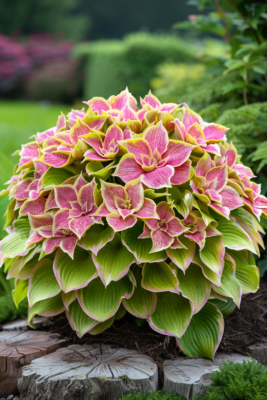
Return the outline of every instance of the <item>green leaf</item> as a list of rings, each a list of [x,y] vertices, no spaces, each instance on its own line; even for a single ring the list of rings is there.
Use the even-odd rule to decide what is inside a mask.
[[[62,292],[62,298],[64,305],[67,311],[68,309],[69,311],[69,307],[70,305],[77,297],[76,291],[71,291],[67,293]]]
[[[253,263],[255,263],[253,255],[249,252],[245,251],[240,251],[228,250],[229,255],[232,257],[235,262],[236,266],[235,276],[237,280],[238,280],[242,287],[242,292],[243,294],[251,292],[255,293],[259,287],[259,279],[260,281],[259,271],[258,267]]]
[[[196,264],[200,266],[205,277],[213,283],[220,285],[221,281],[221,277],[216,273],[204,264],[200,258],[199,254],[197,253],[196,252],[193,261]]]
[[[122,302],[118,310],[115,315],[115,319],[118,320],[122,319],[125,315],[126,314],[126,310],[124,306],[123,307],[123,303]]]
[[[151,200],[165,196],[167,196],[167,199],[170,195],[170,194],[166,192],[155,192],[155,190],[153,189],[146,189],[144,192],[144,197],[146,198],[153,199]]]
[[[72,172],[66,169],[62,168],[58,168],[50,167],[45,173],[42,178],[42,185],[45,187],[53,186],[57,186],[61,184],[74,175],[73,174]]]
[[[129,251],[133,253],[136,260],[137,264],[148,262],[164,261],[167,258],[165,250],[149,254],[152,248],[152,241],[150,238],[142,239],[137,239],[143,232],[144,223],[139,220],[133,227],[122,232],[122,241]]]
[[[229,220],[225,219],[218,220],[218,225],[217,230],[221,232],[224,245],[229,249],[238,250],[247,249],[255,253],[254,247],[250,238],[242,228],[235,222],[233,218]]]
[[[98,276],[96,268],[92,259],[92,254],[78,246],[77,246],[74,253],[74,260],[67,254],[63,252],[58,252],[55,258],[55,266],[54,270],[58,282],[63,291],[66,293],[76,289],[79,289],[86,286],[90,281]]]
[[[68,313],[67,311],[66,313],[67,317],[72,329],[75,331],[80,338],[97,324],[97,323],[99,323],[90,317],[84,312],[79,304],[78,300],[76,299],[75,301],[70,304]]]
[[[117,280],[126,275],[131,265],[135,259],[134,255],[123,245],[120,234],[116,233],[113,240],[105,245],[98,253],[97,256],[93,255],[93,259],[97,269],[100,277],[105,286],[109,285],[110,282]]]
[[[260,275],[258,267],[254,265],[244,265],[240,266],[236,266],[236,271],[235,276],[241,285],[242,289],[242,294],[253,292],[252,293],[258,292],[260,280]]]
[[[233,298],[234,301],[237,306],[239,306],[241,301],[242,291],[242,290],[241,286],[239,282],[235,277],[235,275],[234,266],[230,260],[225,257],[224,267],[221,279],[221,286],[219,286],[213,285],[213,289],[218,293],[223,295],[227,297]]]
[[[1,250],[3,254],[3,257],[12,258],[24,252],[26,243],[29,237],[30,231],[30,226],[28,220],[24,219],[23,219],[16,221],[16,227],[15,231],[3,239],[2,244]]]
[[[144,319],[148,319],[152,315],[155,310],[156,306],[157,298],[156,294],[150,291],[144,289],[141,284],[142,276],[142,270],[139,266],[135,265],[132,269],[136,282],[136,286],[133,294],[130,299],[123,299],[122,302],[127,311],[133,315],[138,318]]]
[[[199,210],[204,221],[207,227],[211,222],[215,221],[215,219],[210,215],[208,206],[204,203],[199,200],[195,200],[197,199],[193,197],[193,206]]]
[[[81,238],[81,243],[82,241],[83,246],[90,250],[96,255],[97,255],[98,251],[108,242],[112,240],[114,237],[114,233],[113,229],[109,226],[106,226],[98,224],[93,224],[90,228],[86,233],[84,237]]]
[[[191,319],[192,312],[189,300],[185,298],[180,295],[169,292],[162,293],[157,293],[157,304],[156,309],[149,321],[149,325],[156,331],[163,334],[177,337],[181,337],[184,333]]]
[[[193,314],[197,313],[204,305],[207,301],[210,295],[211,287],[211,282],[205,278],[200,267],[192,263],[189,267],[184,273],[171,262],[170,267],[176,270],[177,277],[179,282],[179,288],[182,293],[184,297],[188,298],[190,301]]]
[[[195,356],[213,359],[215,353],[220,343],[224,328],[224,322],[222,314],[214,304],[207,302],[199,312],[193,316],[191,321],[184,335],[177,342],[179,346],[186,355],[190,357],[195,357]]]
[[[224,243],[221,236],[215,236],[211,237],[206,237],[206,242],[204,247],[200,252],[200,257],[203,263],[211,269],[217,274],[218,274],[220,277],[222,272],[224,263],[223,259],[225,250],[224,247]],[[219,227],[218,230],[220,231]]]
[[[28,292],[29,306],[32,307],[36,303],[42,300],[52,297],[56,296],[61,290],[61,289],[54,274],[53,267],[53,261],[46,259],[41,260],[43,261],[38,262],[32,271],[30,276],[29,285],[29,294]]]
[[[95,327],[92,328],[89,332],[90,335],[97,335],[101,333],[110,327],[113,323],[115,319],[115,316],[114,316],[103,322],[98,323]]]
[[[104,167],[102,163],[94,161],[89,162],[86,166],[86,171],[88,174],[90,176],[99,178],[105,181],[108,179],[113,171],[113,170],[111,167],[114,165],[115,161],[114,159],[114,161],[105,167]]]
[[[227,300],[226,302],[218,299],[215,299],[209,300],[209,302],[214,304],[214,305],[218,307],[218,308],[221,312],[224,318],[230,314],[235,310],[236,306],[236,305],[231,298],[227,298]]]
[[[38,315],[45,316],[49,317],[57,315],[61,313],[65,310],[64,305],[62,299],[61,293],[60,293],[54,297],[39,301],[32,306],[29,310],[28,315],[28,323],[30,327],[34,329],[35,328],[32,322],[33,319],[35,315]]]
[[[192,209],[193,203],[193,197],[192,193],[187,190],[182,194],[181,193],[176,187],[171,187],[173,188],[169,189],[169,193],[171,194],[171,198],[168,199],[169,202],[174,201],[174,205],[178,212],[185,218],[187,217],[189,213]]]
[[[123,277],[123,278],[115,282],[113,281],[105,288],[100,278],[97,278],[92,281],[84,288],[78,291],[78,298],[82,308],[90,317],[99,321],[102,322],[112,317],[117,311],[121,303],[122,298],[130,298],[133,293],[133,284],[127,275]]]
[[[147,263],[143,268],[142,279],[142,286],[143,288],[152,292],[164,292],[169,291],[175,293],[179,293],[178,285],[178,281],[175,272],[171,269],[167,263],[163,262],[157,263],[150,263],[152,264]]]
[[[244,67],[244,62],[240,60],[230,60],[226,62],[225,65],[225,66],[229,69],[225,70],[224,74],[225,74],[233,70],[239,69]]]
[[[17,200],[13,199],[10,204],[9,203],[5,214],[5,224],[3,228],[1,229],[5,229],[9,226],[10,226],[14,218],[14,210],[16,205],[16,201]],[[7,202],[9,201],[8,198],[3,199],[0,199],[0,203],[3,200],[7,201]],[[0,209],[1,211],[1,207],[0,205]]]
[[[16,284],[16,288],[12,291],[12,296],[15,304],[17,308],[18,308],[21,301],[27,296],[28,288],[28,284],[29,284],[28,280],[23,280],[19,279]]]
[[[168,256],[177,267],[184,271],[186,270],[192,261],[195,253],[196,246],[195,242],[183,237],[183,238],[179,240],[188,248],[186,249],[183,248],[179,249],[174,249],[168,248],[167,251]]]
[[[228,93],[233,90],[243,88],[247,86],[247,83],[245,81],[241,80],[234,83],[230,83],[226,85],[222,88],[222,94],[224,94]]]

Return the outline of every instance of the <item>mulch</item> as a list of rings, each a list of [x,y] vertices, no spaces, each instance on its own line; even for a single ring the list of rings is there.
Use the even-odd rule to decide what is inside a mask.
[[[184,355],[176,345],[175,338],[162,335],[152,330],[145,320],[143,326],[138,326],[134,317],[127,313],[123,319],[114,322],[112,326],[104,332],[96,336],[86,335],[80,340],[72,330],[65,316],[58,316],[51,319],[51,325],[47,328],[51,332],[56,332],[71,338],[72,342],[76,344],[84,344],[103,343],[116,345],[130,349],[134,349],[153,358],[160,370],[160,381],[162,381],[163,375],[163,364],[164,360],[168,359],[172,360]],[[229,353],[236,352],[247,355],[246,347],[256,342],[261,341],[267,342],[267,275],[266,278],[262,279],[259,291],[254,294],[243,295],[242,300],[241,308],[236,310],[225,319],[225,330],[218,352]]]

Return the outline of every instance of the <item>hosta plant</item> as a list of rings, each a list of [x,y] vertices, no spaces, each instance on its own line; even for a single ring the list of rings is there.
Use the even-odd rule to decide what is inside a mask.
[[[150,92],[142,101],[139,110],[135,98],[126,90],[106,100],[96,97],[87,102],[88,109],[59,116],[57,125],[37,135],[17,153],[20,159],[13,176],[2,194],[10,197],[5,228],[9,233],[0,244],[1,261],[9,278],[16,278],[16,286],[12,294],[17,306],[27,295],[29,304],[28,318],[30,326],[35,315],[53,316],[65,312],[71,326],[80,337],[87,333],[94,335],[105,330],[117,319],[122,318],[127,311],[137,318],[146,319],[153,330],[174,337],[185,355],[213,358],[222,337],[224,326],[223,317],[240,306],[242,294],[257,291],[259,283],[259,273],[253,257],[262,245],[260,215],[267,216],[267,199],[260,194],[260,186],[253,182],[253,172],[242,163],[233,144],[226,141],[227,127],[205,122],[185,104],[162,104]]]

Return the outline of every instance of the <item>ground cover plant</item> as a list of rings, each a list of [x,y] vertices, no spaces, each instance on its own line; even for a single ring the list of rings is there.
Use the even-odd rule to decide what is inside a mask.
[[[1,241],[0,254],[9,278],[16,278],[16,287],[13,294],[18,305],[27,295],[29,303],[29,325],[36,314],[50,316],[59,314],[65,311],[71,326],[81,338],[87,332],[93,335],[102,332],[127,311],[139,319],[147,319],[151,328],[160,333],[175,337],[180,348],[186,355],[213,358],[222,337],[224,326],[223,317],[240,305],[242,293],[256,292],[259,284],[259,271],[255,264],[253,254],[259,254],[259,246],[263,245],[258,217],[267,215],[267,199],[260,194],[260,186],[252,181],[253,172],[241,162],[234,146],[226,140],[227,128],[218,124],[206,123],[185,104],[162,104],[150,93],[141,100],[142,108],[138,109],[136,100],[126,89],[117,96],[112,96],[108,99],[94,98],[87,102],[88,110],[73,110],[66,116],[61,114],[55,127],[38,134],[18,152],[20,159],[14,175],[1,195],[9,195],[11,201],[7,209],[5,227],[10,234]]]

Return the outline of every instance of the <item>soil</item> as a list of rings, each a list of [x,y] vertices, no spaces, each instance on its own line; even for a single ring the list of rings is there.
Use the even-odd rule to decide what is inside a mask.
[[[151,329],[146,321],[140,326],[137,325],[135,317],[127,313],[125,317],[119,321],[115,321],[113,325],[103,333],[96,336],[86,335],[80,340],[72,330],[65,316],[58,316],[51,319],[51,325],[46,329],[52,332],[56,332],[71,338],[73,343],[82,344],[103,343],[112,344],[131,349],[136,349],[140,352],[148,355],[153,358],[159,368],[161,382],[163,377],[163,363],[165,359],[175,359],[183,354],[177,346],[174,338],[159,334]],[[259,291],[254,294],[243,295],[241,307],[225,318],[225,330],[218,352],[229,353],[236,352],[247,355],[246,347],[256,342],[263,341],[267,342],[267,275],[266,278],[262,279]]]

